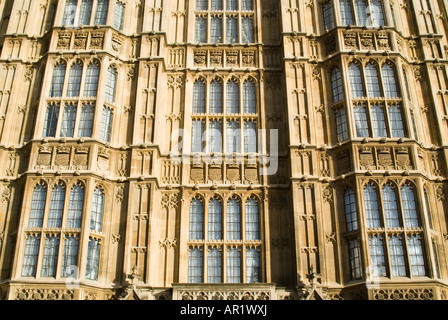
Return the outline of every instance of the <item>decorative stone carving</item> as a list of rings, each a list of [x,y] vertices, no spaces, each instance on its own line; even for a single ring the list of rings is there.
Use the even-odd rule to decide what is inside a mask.
[[[91,34],[90,45],[90,49],[101,49],[103,48],[104,34],[105,33],[97,32]]]
[[[71,33],[60,33],[58,34],[57,49],[69,49],[70,47],[71,37]]]
[[[373,151],[374,150],[370,147],[363,147],[359,149],[359,161],[360,169],[363,170],[371,170],[376,169],[375,161]]]
[[[87,48],[87,39],[88,33],[75,33],[73,47],[73,49],[83,49],[83,50]]]
[[[116,52],[120,52],[122,41],[122,39],[120,37],[114,36],[113,35],[111,43],[112,49]]]
[[[222,169],[220,165],[210,165],[209,170],[208,178],[212,181],[221,181],[222,179]]]
[[[373,49],[373,34],[369,32],[367,33],[362,33],[360,36],[360,40],[362,47],[362,49]]]
[[[238,165],[229,165],[227,169],[227,180],[231,182],[234,182],[240,180],[240,169]]]
[[[194,64],[197,66],[206,66],[207,60],[207,51],[205,50],[198,50],[194,51]]]
[[[378,155],[378,164],[380,169],[382,170],[386,170],[393,169],[393,161],[391,151],[392,150],[388,147],[381,147],[380,149],[379,147],[377,151]]]
[[[227,50],[226,53],[226,65],[229,66],[238,66],[239,64],[239,51],[237,50]]]
[[[87,170],[88,164],[88,157],[89,149],[86,147],[80,147],[75,149],[75,154],[73,159],[72,164],[75,170]]]
[[[433,289],[429,288],[428,289],[421,288],[417,289],[374,289],[373,294],[375,300],[434,300],[434,294]]]
[[[37,158],[36,164],[39,168],[44,169],[48,168],[51,164],[52,152],[52,148],[48,147],[43,147],[39,149],[39,152]]]
[[[333,201],[333,188],[329,186],[328,186],[324,188],[322,192],[322,195],[324,203],[332,203]]]
[[[258,169],[256,165],[254,166],[247,166],[245,169],[245,179],[246,183],[254,184],[259,182],[258,181],[259,177],[258,176]]]
[[[396,149],[396,163],[397,169],[402,170],[407,170],[412,169],[411,161],[409,153],[409,149],[405,147],[401,147]]]
[[[357,33],[355,32],[345,32],[344,35],[344,44],[347,48],[348,49],[353,49],[357,48]]]
[[[69,166],[70,156],[70,148],[64,147],[61,147],[57,148],[57,151],[55,159],[55,165],[60,168],[62,169],[67,167]]]
[[[15,300],[74,300],[74,290],[54,289],[47,289],[25,288],[16,288],[14,296]]]
[[[251,50],[244,50],[242,53],[242,58],[243,66],[250,67],[254,67],[255,65],[255,51]]]
[[[163,207],[170,209],[176,209],[178,206],[179,198],[178,200],[178,195],[175,193],[162,193],[161,203]]]
[[[190,174],[190,179],[193,183],[197,184],[198,183],[204,183],[204,169],[203,165],[194,165],[191,167]]]
[[[383,31],[384,32],[379,32],[377,35],[377,45],[379,50],[389,50],[390,48],[390,44],[389,37],[387,32]]]

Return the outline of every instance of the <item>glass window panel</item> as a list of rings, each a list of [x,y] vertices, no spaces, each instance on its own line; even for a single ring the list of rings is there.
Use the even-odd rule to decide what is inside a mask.
[[[77,269],[76,268],[78,264],[77,259],[78,261],[78,254],[79,240],[77,236],[66,236],[63,252],[63,260],[62,273],[62,277],[76,276]],[[76,274],[73,275],[74,271]]]
[[[227,283],[241,283],[241,249],[228,247],[227,250],[227,265],[226,267]]]
[[[75,185],[72,189],[70,193],[70,197],[69,202],[67,220],[67,228],[81,228],[81,221],[84,199],[84,191],[83,187],[79,185]]]
[[[94,191],[92,203],[91,214],[90,226],[90,230],[98,232],[102,232],[102,224],[104,209],[105,199],[105,195],[103,190],[99,187],[97,187]]]
[[[56,273],[57,264],[59,247],[59,236],[49,236],[45,241],[43,258],[42,259],[42,266],[41,273],[42,277],[55,277]]]
[[[196,0],[196,10],[200,11],[205,10],[209,9],[208,8],[208,0]]]
[[[247,247],[246,250],[246,282],[249,283],[255,283],[260,282],[260,278],[261,274],[260,273],[260,253],[258,249],[256,248],[251,248]]]
[[[333,28],[334,26],[334,20],[332,3],[331,2],[327,2],[323,4],[322,5],[322,10],[324,25],[325,29],[329,30]]]
[[[348,130],[347,126],[345,110],[341,108],[337,110],[335,115],[336,123],[337,134],[337,138],[339,142],[342,142],[348,139]]]
[[[208,131],[209,131],[209,141],[208,139],[209,147],[209,152],[214,153],[214,152],[218,152],[218,153],[222,152],[222,138],[223,140],[222,133],[222,124],[217,121],[212,121],[210,124]]]
[[[256,125],[255,123],[251,121],[247,121],[244,125],[244,152],[247,153],[256,153],[257,151],[257,132]]]
[[[97,0],[97,4],[95,17],[94,22],[95,25],[105,25],[107,21],[108,8],[109,4],[109,0]]]
[[[344,196],[344,201],[346,220],[347,226],[347,230],[350,232],[358,229],[357,216],[356,201],[354,192],[350,189],[347,189]]]
[[[100,251],[100,245],[101,247],[99,240],[91,238],[89,238],[88,249],[86,265],[86,276],[85,274],[86,279],[95,280],[99,279],[98,278],[99,259]]]
[[[333,68],[331,72],[332,94],[333,92],[333,102],[338,102],[342,100],[343,98],[343,91],[341,75],[340,70],[337,68]]]
[[[426,276],[426,267],[424,255],[423,250],[422,242],[419,235],[408,235],[408,247],[412,276]],[[438,268],[438,263],[437,266]]]
[[[354,25],[352,8],[350,2],[350,0],[340,0],[340,10],[342,22],[342,25]]]
[[[378,73],[376,67],[370,63],[366,66],[365,70],[366,80],[368,92],[370,98],[376,98],[381,97],[381,93]]]
[[[391,228],[397,228],[401,227],[401,225],[398,212],[398,208],[395,191],[393,187],[389,184],[385,184],[387,185],[383,187],[382,193],[383,199],[383,204],[386,222],[386,227]]]
[[[191,283],[202,283],[203,281],[203,253],[201,249],[197,248],[189,247],[188,260],[189,260],[188,269],[188,282]]]
[[[221,203],[218,199],[214,198],[209,202],[208,211],[208,240],[222,240],[222,207]]]
[[[402,235],[396,236],[390,236],[389,239],[390,262],[391,264],[392,276],[399,276],[406,277],[406,267],[404,253],[402,239]]]
[[[228,201],[227,206],[227,240],[241,240],[241,214],[240,205],[237,199],[232,198]]]
[[[31,209],[28,227],[33,228],[41,228],[43,225],[43,218],[45,209],[47,192],[47,187],[44,183],[40,183],[35,186],[33,193],[31,205]]]
[[[367,221],[367,228],[380,228],[381,226],[380,216],[379,212],[378,199],[377,193],[375,187],[372,185],[367,185],[364,189],[364,199],[366,211]]]
[[[82,106],[79,124],[78,136],[81,137],[91,137],[92,135],[93,126],[94,114],[95,110],[93,105],[91,104],[86,103]]]
[[[432,217],[428,193],[426,189],[424,189],[424,197],[425,203],[427,214],[429,225],[432,230],[433,228]]]
[[[396,82],[395,74],[391,66],[387,64],[384,64],[382,68],[382,74],[385,93],[385,96],[389,98],[397,98],[398,96],[398,92]]]
[[[223,39],[223,25],[222,18],[218,17],[213,17],[211,20],[210,38],[210,42],[213,43],[222,43]]]
[[[351,280],[359,279],[362,278],[362,271],[361,252],[359,242],[359,241],[355,239],[356,240],[350,240],[349,245],[349,256],[350,262]]]
[[[67,96],[70,97],[78,97],[80,92],[81,81],[82,77],[82,67],[80,64],[76,63],[74,64],[73,64],[70,70],[69,80],[67,90]]]
[[[194,198],[190,205],[190,211],[189,234],[189,240],[199,240],[204,239],[203,229],[204,217],[204,207],[202,201],[198,198]]]
[[[240,130],[239,125],[238,123],[234,121],[230,121],[227,125],[226,145],[226,152],[231,153],[236,153],[240,152]]]
[[[43,135],[46,137],[55,137],[59,115],[59,108],[60,110],[59,104],[49,104],[47,108],[44,125],[44,131]]]
[[[383,238],[379,235],[380,236],[370,236],[369,244],[371,263],[371,268],[372,276],[377,277],[386,276],[386,263],[385,259],[384,250]]]
[[[355,63],[351,63],[349,67],[349,75],[351,87],[351,93],[353,98],[363,97],[365,96],[360,68]]]
[[[40,235],[26,235],[27,239],[26,243],[22,267],[22,276],[27,277],[35,277],[36,275],[38,256],[39,252],[40,240]]]
[[[395,104],[394,104],[389,107],[389,114],[390,122],[392,137],[398,138],[401,137],[405,137],[405,133],[402,118],[401,109],[399,105]]]
[[[254,23],[252,18],[250,17],[246,17],[242,19],[242,43],[254,43]]]
[[[368,137],[370,136],[369,129],[369,124],[368,122],[366,109],[365,105],[354,106],[354,108],[355,123],[356,127],[357,137]]]
[[[77,6],[77,0],[66,0],[66,3],[64,11],[63,20],[62,24],[68,26],[73,26],[74,24],[75,17]]]
[[[49,211],[49,215],[47,224],[48,228],[58,228],[62,227],[62,219],[64,208],[66,191],[65,190],[65,186],[62,184],[57,184],[53,189],[51,195],[51,199]]]
[[[99,65],[95,64],[96,63],[92,63],[88,66],[87,70],[85,82],[84,87],[84,96],[87,97],[97,97],[97,93],[99,74],[100,69]]]
[[[194,120],[192,126],[192,152],[195,153],[199,153],[204,151],[205,145],[203,137],[204,131],[204,123],[200,120]]]
[[[207,19],[202,17],[198,17],[196,18],[195,29],[195,42],[198,43],[206,43],[207,41]]]
[[[255,85],[254,83],[250,81],[246,81],[243,86],[243,92],[244,108],[243,112],[246,114],[255,114],[256,112],[256,96]]]
[[[107,75],[105,91],[105,100],[108,102],[113,103],[115,102],[115,98],[117,83],[118,74],[117,70],[113,67],[109,67]]]
[[[230,11],[234,11],[238,10],[238,0],[227,0],[226,5],[226,10]]]
[[[371,26],[377,27],[384,26],[385,24],[383,9],[381,1],[377,0],[371,0],[370,3],[369,7],[370,19]]]
[[[387,132],[384,111],[381,105],[376,105],[371,108],[371,113],[373,128],[375,138],[376,137],[388,137]]]
[[[107,107],[104,106],[101,120],[100,135],[100,140],[106,142],[110,142],[111,140],[112,123],[113,119],[113,114],[111,109]]]
[[[76,118],[77,109],[75,105],[73,104],[68,104],[64,107],[61,126],[60,136],[63,137],[73,137]]]
[[[78,22],[79,20],[79,25],[90,25],[90,22],[93,5],[93,0],[82,0],[80,10],[79,17]]]
[[[208,265],[207,271],[208,277],[208,283],[222,283],[222,250],[219,248],[215,248],[209,247],[208,250],[208,257],[207,261]]]
[[[205,113],[206,101],[206,86],[204,82],[200,80],[196,80],[194,84],[193,91],[193,113]]]
[[[355,6],[357,22],[357,25],[362,26],[367,25],[367,4],[365,0],[355,0]]]
[[[410,185],[406,184],[401,188],[401,197],[405,223],[407,228],[416,228],[420,227],[416,203],[414,193],[414,191]]]
[[[222,107],[223,91],[223,87],[221,83],[217,80],[213,80],[210,86],[210,102],[209,100],[210,108],[210,113],[219,114],[217,113],[222,113]]]
[[[257,202],[253,199],[248,199],[245,205],[245,236],[246,240],[261,240],[260,235],[259,214],[259,207]]]
[[[232,17],[227,17],[226,22],[227,23],[226,28],[226,43],[238,43],[238,21],[236,18]]]
[[[233,80],[231,80],[227,85],[227,113],[230,114],[234,114],[239,113],[239,87],[238,83]]]
[[[241,10],[248,11],[250,11],[254,10],[253,4],[253,0],[241,0]]]
[[[66,66],[60,63],[55,66],[53,73],[51,85],[50,90],[50,97],[61,97],[62,95],[63,88],[65,76],[66,68]]]
[[[223,0],[211,0],[211,10],[223,10]]]
[[[125,8],[124,4],[120,2],[116,2],[114,17],[114,28],[121,30],[123,29],[124,17],[125,12]]]

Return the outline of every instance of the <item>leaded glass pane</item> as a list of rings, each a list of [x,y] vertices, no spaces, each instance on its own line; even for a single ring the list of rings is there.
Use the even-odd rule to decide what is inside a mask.
[[[405,224],[407,228],[416,228],[420,227],[420,223],[419,223],[417,207],[415,199],[414,192],[411,186],[406,183],[401,189],[401,196],[402,204],[404,215]]]
[[[260,235],[259,214],[259,207],[257,201],[253,199],[247,199],[245,206],[245,240],[260,240]]]
[[[105,25],[107,21],[108,8],[109,4],[109,0],[97,0],[97,4],[95,17],[94,22],[95,25]]]
[[[342,142],[348,139],[348,131],[346,117],[345,110],[341,108],[337,110],[335,115],[336,123],[337,134],[337,138],[339,142]]]
[[[98,278],[99,259],[100,251],[100,245],[101,247],[99,240],[91,238],[89,238],[88,249],[86,265],[86,276],[85,274],[86,279],[95,280],[99,279]]]
[[[41,277],[55,277],[56,273],[57,264],[59,247],[59,236],[48,236],[45,241],[43,259],[42,257],[42,262]]]
[[[217,11],[223,10],[223,0],[211,0],[211,10],[216,10],[214,11],[219,10]]]
[[[256,112],[256,96],[255,85],[254,83],[250,81],[245,81],[243,87],[243,94],[244,108],[243,112],[246,114],[255,114]]]
[[[247,153],[256,153],[257,151],[257,132],[256,125],[255,123],[251,121],[247,121],[244,125],[244,152]]]
[[[252,18],[250,17],[244,17],[242,20],[242,43],[254,43],[254,23]]]
[[[81,81],[82,77],[82,67],[80,64],[76,63],[74,64],[73,64],[70,70],[69,80],[67,88],[67,96],[70,97],[78,97],[80,92]]]
[[[115,102],[115,98],[117,82],[118,74],[117,70],[113,67],[109,67],[107,75],[105,91],[105,95],[104,97],[107,102],[113,103]]]
[[[22,266],[22,277],[35,277],[36,275],[37,266],[39,250],[40,242],[40,235],[27,235],[27,239],[26,243]]]
[[[196,80],[194,84],[193,91],[193,113],[205,113],[206,101],[206,86],[204,82],[200,80]]]
[[[227,283],[241,283],[241,249],[228,247],[227,250],[227,267],[226,265],[227,273],[226,271],[227,277]]]
[[[405,137],[405,134],[400,106],[398,104],[394,104],[389,107],[389,112],[390,124],[392,136],[396,138]]]
[[[62,218],[64,209],[65,197],[66,193],[64,184],[57,184],[53,189],[51,195],[51,199],[49,211],[49,215],[47,224],[48,228],[58,228],[62,227]]]
[[[104,141],[105,142],[110,142],[111,140],[112,123],[113,119],[113,114],[111,109],[107,107],[103,107],[102,117],[101,119],[100,136],[100,140]]]
[[[376,137],[388,137],[387,132],[384,111],[381,105],[376,105],[371,108],[371,113],[373,128],[375,138]]]
[[[238,43],[238,20],[234,17],[227,17],[226,22],[226,43]]]
[[[196,0],[196,10],[200,11],[207,10],[208,8],[208,0]]]
[[[371,263],[371,271],[373,276],[376,277],[386,276],[386,263],[385,259],[384,250],[383,237],[380,235],[376,236],[370,236],[369,244]]]
[[[377,0],[371,0],[370,3],[369,7],[370,15],[370,20],[371,26],[377,27],[384,26],[385,24],[383,9],[381,1]]]
[[[222,204],[218,199],[214,198],[209,202],[208,211],[208,240],[222,240]]]
[[[123,29],[124,17],[125,11],[125,7],[123,3],[119,2],[117,2],[115,7],[114,22],[114,28],[121,30]]]
[[[207,272],[208,276],[208,283],[222,283],[222,250],[219,248],[215,248],[209,247],[208,250],[208,262],[207,260],[208,266]]]
[[[66,236],[63,252],[63,260],[62,273],[62,277],[68,277],[70,276],[74,277],[79,276],[76,274],[77,270],[78,251],[79,241],[78,236]]]
[[[192,126],[192,152],[195,153],[199,153],[204,151],[205,144],[204,143],[203,137],[204,131],[204,124],[203,122],[199,120],[194,120]]]
[[[332,3],[331,2],[327,2],[323,4],[322,5],[322,10],[324,25],[325,29],[327,29],[328,30],[333,28],[334,26],[334,20]]]
[[[210,113],[219,114],[217,113],[222,113],[222,106],[223,92],[223,88],[222,83],[221,83],[217,80],[213,80],[211,84],[210,85],[210,99],[209,103],[210,107]]]
[[[362,26],[367,25],[367,4],[365,0],[355,0],[355,6],[357,22],[357,25]]]
[[[424,257],[422,242],[419,235],[408,235],[408,247],[412,276],[425,276],[426,274],[425,258]],[[438,268],[438,263],[437,266]]]
[[[90,25],[90,22],[93,5],[93,0],[82,0],[80,10],[79,17],[78,22],[79,20],[79,25]]]
[[[70,197],[69,202],[67,220],[67,228],[81,228],[81,220],[83,207],[84,197],[84,188],[79,185],[75,185],[72,189],[70,193]]]
[[[232,80],[228,82],[227,87],[227,113],[230,114],[234,114],[239,113],[239,87],[238,83],[233,80]]]
[[[395,191],[393,187],[389,184],[385,184],[387,185],[383,187],[382,193],[383,199],[383,205],[386,222],[386,228],[397,228],[401,227],[401,225],[398,212],[398,208]]]
[[[104,209],[105,201],[104,196],[105,198],[104,192],[100,187],[96,187],[94,191],[92,203],[91,215],[90,226],[90,230],[97,232],[101,232],[102,230],[102,224]]]
[[[96,97],[97,95],[98,82],[100,69],[99,65],[93,63],[88,66],[86,76],[84,87],[84,96],[87,97]]]
[[[253,0],[241,0],[241,10],[246,11],[253,11],[254,9],[253,4]]]
[[[384,64],[382,68],[382,74],[385,93],[385,96],[389,98],[397,98],[398,96],[398,92],[396,82],[395,74],[391,66],[387,64]]]
[[[350,189],[347,189],[344,196],[344,201],[346,220],[347,226],[347,230],[350,232],[358,229],[357,216],[356,201],[354,192]]]
[[[350,0],[340,0],[340,12],[342,21],[342,25],[354,25],[352,8],[350,2]]]
[[[73,104],[68,104],[64,107],[61,127],[60,136],[63,137],[73,137],[76,118],[77,109],[75,105]]]
[[[66,0],[66,4],[65,6],[63,20],[62,24],[68,26],[73,26],[74,24],[75,17],[77,6],[77,0]]]
[[[350,263],[351,279],[353,280],[362,278],[362,271],[361,252],[359,242],[356,238],[355,240],[350,240],[349,245],[349,255]]]
[[[406,276],[406,267],[403,247],[402,238],[401,234],[396,236],[389,236],[389,244],[390,260],[391,266],[392,276],[402,276],[402,277]]]
[[[216,121],[212,121],[210,124],[208,131],[209,133],[209,141],[208,139],[209,147],[209,152],[214,153],[214,152],[218,152],[218,153],[222,152],[222,126],[220,122]]]
[[[55,137],[59,115],[59,108],[60,110],[59,104],[49,104],[47,108],[44,125],[44,131],[43,135],[46,137]]]
[[[368,122],[366,109],[365,105],[361,105],[354,107],[355,125],[356,127],[357,137],[368,137],[370,136],[369,129],[369,124]]]
[[[81,112],[79,124],[78,136],[81,137],[91,137],[93,128],[94,112],[95,110],[93,105],[92,104],[84,103],[82,107]]]
[[[230,11],[234,11],[238,10],[238,0],[227,0],[226,5],[226,10]]]
[[[211,20],[210,38],[210,42],[213,43],[222,43],[223,39],[223,29],[222,18],[218,17],[213,17]]]
[[[61,97],[62,95],[63,88],[64,82],[65,77],[66,67],[64,64],[60,63],[55,66],[53,73],[51,85],[50,90],[50,97]]]
[[[240,152],[240,129],[239,124],[235,121],[231,121],[227,124],[226,143],[226,152],[231,153],[236,153]]]
[[[363,97],[365,96],[361,74],[361,72],[360,67],[353,63],[349,65],[349,76],[350,80],[352,97],[354,98]]]
[[[378,198],[376,190],[373,185],[367,185],[364,189],[364,199],[366,211],[367,221],[367,228],[380,228],[381,226],[380,216],[378,202]]]
[[[207,41],[207,19],[202,17],[198,17],[196,18],[195,29],[195,42],[198,43],[206,43]]]
[[[376,67],[369,63],[366,67],[365,69],[366,81],[368,92],[370,98],[376,98],[381,97],[381,93],[378,73]]]
[[[331,72],[331,79],[333,98],[333,102],[338,102],[342,100],[343,98],[343,91],[341,75],[340,70],[337,68],[333,68]]]
[[[41,228],[43,225],[43,218],[45,209],[47,192],[47,187],[44,183],[40,183],[35,186],[33,193],[31,205],[31,209],[28,227],[33,228]]]
[[[189,247],[188,260],[189,260],[188,269],[188,282],[191,283],[202,283],[203,281],[203,253],[201,249],[197,248]]]
[[[260,253],[258,249],[254,248],[246,248],[246,282],[249,283],[255,283],[260,282]]]
[[[227,240],[241,240],[241,216],[240,205],[237,199],[232,198],[228,201],[227,206]]]
[[[204,207],[202,201],[198,198],[194,198],[190,205],[190,211],[189,234],[189,240],[199,240],[204,239],[203,229],[204,217]]]

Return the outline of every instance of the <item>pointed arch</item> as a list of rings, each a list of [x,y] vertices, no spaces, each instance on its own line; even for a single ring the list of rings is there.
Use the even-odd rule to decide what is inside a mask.
[[[31,204],[31,209],[29,221],[28,223],[28,227],[37,228],[41,228],[43,225],[43,220],[46,204],[47,190],[48,184],[42,180],[35,184]]]
[[[195,196],[190,203],[190,208],[189,231],[189,240],[199,240],[204,239],[204,203],[203,199],[199,196]]]

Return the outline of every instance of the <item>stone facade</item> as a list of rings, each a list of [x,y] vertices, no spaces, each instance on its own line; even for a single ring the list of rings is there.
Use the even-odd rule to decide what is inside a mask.
[[[40,300],[109,299],[201,299],[205,300],[348,299],[448,299],[448,208],[446,203],[448,140],[448,9],[446,0],[366,0],[366,10],[380,2],[383,22],[380,27],[361,22],[352,0],[249,0],[228,1],[96,0],[14,0],[0,3],[0,299]],[[169,139],[175,130],[194,131],[194,122],[206,126],[219,123],[223,129],[230,123],[255,125],[258,130],[255,154],[234,153],[218,162],[214,153],[190,154],[191,137],[184,136],[183,158],[175,158],[179,139]],[[249,216],[248,202],[256,204],[259,237],[191,238],[191,204],[196,200],[206,213],[215,199],[224,209],[221,223],[225,234],[233,199],[241,209],[240,223]],[[191,283],[191,252],[197,249],[204,258],[219,251],[220,284],[209,283],[213,260],[202,258],[202,283]],[[224,90],[219,98],[211,90],[215,82],[227,90],[233,82],[239,87],[239,107],[254,107],[254,111],[210,112],[218,99],[225,110],[232,97]],[[229,250],[238,250],[241,264],[238,283],[230,283]],[[200,81],[205,89],[204,112],[194,112],[196,85]],[[82,94],[92,88],[95,66],[98,70],[96,95]],[[78,94],[74,94],[76,70],[78,65],[82,75]],[[256,255],[257,280],[248,280],[254,269],[250,254]],[[56,92],[60,65],[63,70],[60,95]],[[376,193],[376,202],[365,193],[370,185]],[[242,134],[240,140],[242,150],[251,138]],[[265,174],[275,161],[279,167],[274,174]],[[254,99],[249,101],[246,86],[254,88]],[[389,226],[392,214],[397,214],[397,225]],[[369,225],[377,211],[379,225]],[[223,150],[231,142],[223,133]],[[364,108],[365,119],[354,109]],[[393,189],[393,199],[384,193]],[[66,266],[75,266],[67,276]],[[68,249],[69,239],[77,245]],[[358,88],[356,69],[360,71]]]

